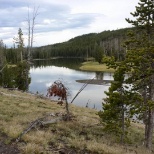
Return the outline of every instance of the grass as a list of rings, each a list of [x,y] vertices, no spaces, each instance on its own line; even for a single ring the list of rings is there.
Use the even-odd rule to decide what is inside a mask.
[[[16,67],[18,65],[12,64],[8,64],[6,65],[10,68],[11,67]]]
[[[32,130],[23,136],[21,141],[17,143],[18,146],[22,154],[47,154],[58,153],[63,150],[67,153],[74,153],[107,154],[132,154],[137,153],[148,154],[148,152],[141,146],[143,137],[143,126],[140,124],[132,124],[131,131],[129,138],[129,142],[125,146],[121,145],[117,142],[116,137],[110,134],[105,134],[103,131],[103,127],[100,123],[98,115],[96,110],[76,106],[71,104],[70,107],[71,112],[74,116],[74,120],[66,122],[60,122],[56,124],[51,124],[42,128],[37,128]],[[30,94],[25,93],[17,91],[9,91],[5,89],[0,88],[0,92],[3,92],[8,94],[21,96],[20,98],[16,97],[0,95],[0,132],[5,134],[9,137],[3,139],[1,135],[0,138],[4,143],[9,144],[26,128],[28,127],[30,123],[40,117],[42,117],[48,113],[59,112],[64,112],[64,106],[60,106],[48,99],[42,99]]]
[[[114,69],[110,68],[109,70],[108,66],[107,66],[104,64],[99,64],[98,62],[88,61],[90,62],[86,62],[82,63],[82,67],[81,65],[80,70],[89,71],[97,71],[110,72],[114,72]]]

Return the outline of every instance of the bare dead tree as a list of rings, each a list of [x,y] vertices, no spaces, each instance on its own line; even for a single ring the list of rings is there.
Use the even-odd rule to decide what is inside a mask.
[[[73,102],[79,94],[83,91],[86,86],[92,82],[95,78],[95,77],[89,80],[87,80],[87,82],[83,84],[83,85],[79,90],[72,100],[71,103],[73,103]]]
[[[39,7],[35,8],[34,6],[33,13],[32,21],[31,34],[31,45],[30,46],[32,52],[33,43],[34,35],[34,33],[35,21],[38,14],[38,11]]]
[[[30,16],[29,6],[28,9],[28,16],[27,20],[28,26],[28,60],[30,60],[32,52],[33,45],[34,39],[34,31],[36,23],[35,20],[36,22],[36,18],[38,15],[38,11],[39,7],[34,7],[32,15],[32,19]]]
[[[29,12],[29,6],[28,8],[28,16],[27,20],[28,26],[28,48],[27,46],[28,50],[28,61],[30,59],[30,55],[31,51],[30,46],[30,40],[31,36],[30,38],[31,30],[30,32],[31,27],[30,29],[31,25],[30,27],[31,23]]]

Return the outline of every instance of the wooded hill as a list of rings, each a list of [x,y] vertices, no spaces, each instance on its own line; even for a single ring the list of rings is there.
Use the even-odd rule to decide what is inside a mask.
[[[34,52],[33,53],[33,58],[35,59],[40,58],[45,59],[51,57],[95,57],[97,48],[100,47],[102,48],[102,51],[104,55],[111,56],[115,56],[115,58],[119,60],[123,59],[126,49],[123,45],[127,35],[127,31],[131,29],[129,28],[124,28],[126,29],[122,29],[110,31],[104,31],[100,33],[93,33],[87,34],[73,38],[66,42],[54,44],[52,45],[43,46],[35,48]]]

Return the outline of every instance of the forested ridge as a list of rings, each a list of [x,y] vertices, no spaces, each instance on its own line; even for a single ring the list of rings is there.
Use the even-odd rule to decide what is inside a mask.
[[[100,32],[102,33],[94,33],[86,34],[73,38],[66,42],[53,44],[39,47],[33,47],[31,54],[31,58],[34,59],[48,59],[56,57],[69,57],[74,58],[78,57],[83,58],[87,58],[94,57],[97,62],[99,58],[101,62],[103,56],[114,56],[116,60],[120,61],[123,60],[126,52],[126,48],[127,47],[123,46],[127,38],[127,33],[130,29],[131,30],[135,28],[125,28],[123,29],[114,30],[110,31],[111,30]],[[1,46],[0,54],[3,53],[3,54],[6,58],[6,61],[10,63],[14,63],[18,62],[22,59],[27,59],[28,57],[28,51],[22,44],[22,58],[20,53],[21,49],[20,48],[15,46],[10,48],[6,48],[6,47],[2,40],[1,41],[0,47]],[[0,60],[0,64],[2,62],[1,58]],[[21,35],[23,35],[22,32],[21,30]],[[3,62],[4,60],[5,58],[3,58]]]
[[[109,56],[113,56],[118,60],[122,59],[126,49],[123,46],[125,40],[127,35],[127,31],[133,28],[125,28],[123,29],[114,30],[110,31],[111,30],[100,32],[102,33],[94,33],[86,34],[73,38],[66,42],[54,44],[52,45],[43,46],[35,48],[34,52],[33,53],[33,58],[35,59],[40,58],[47,59],[45,58],[58,57],[83,57],[81,58],[90,57],[95,57],[96,55],[97,48],[99,47],[101,48],[104,55]]]

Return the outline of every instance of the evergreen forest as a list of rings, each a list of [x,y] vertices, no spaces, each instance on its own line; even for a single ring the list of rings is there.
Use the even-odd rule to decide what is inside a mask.
[[[132,28],[125,28],[123,29],[116,30],[110,31],[104,31],[100,33],[93,33],[87,34],[73,38],[66,42],[49,45],[35,48],[33,54],[33,58],[36,59],[46,59],[54,57],[78,57],[82,58],[93,57],[97,59],[96,57],[100,57],[100,52],[103,54],[101,55],[109,56],[113,56],[117,59],[115,60],[120,60],[124,59],[125,51],[126,53],[126,48],[123,46],[125,41],[127,37],[127,31],[130,29],[134,29]]]

